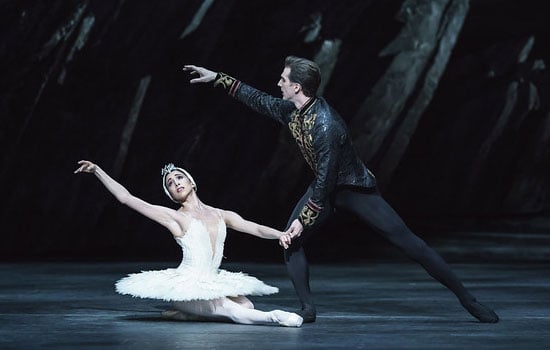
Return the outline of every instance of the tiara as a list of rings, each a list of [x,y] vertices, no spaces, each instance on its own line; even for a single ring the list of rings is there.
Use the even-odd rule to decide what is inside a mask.
[[[176,169],[176,168],[173,163],[169,163],[162,168],[161,173],[161,174],[163,177],[168,174],[172,171]]]

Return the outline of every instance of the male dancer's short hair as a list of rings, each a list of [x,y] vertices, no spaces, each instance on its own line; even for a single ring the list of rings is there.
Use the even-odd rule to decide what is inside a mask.
[[[287,56],[285,60],[285,67],[290,68],[289,81],[300,84],[304,94],[308,97],[312,97],[316,94],[321,82],[320,67],[314,62],[307,59],[294,56]]]

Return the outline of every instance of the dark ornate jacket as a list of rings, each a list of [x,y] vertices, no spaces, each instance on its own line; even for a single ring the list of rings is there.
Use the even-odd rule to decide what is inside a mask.
[[[347,128],[344,122],[337,112],[329,106],[323,98],[317,97],[311,98],[301,109],[297,109],[292,102],[271,96],[239,81],[234,78],[223,73],[218,73],[213,86],[220,86],[227,90],[228,94],[260,113],[268,116],[289,127],[292,135],[296,141],[306,161],[313,171],[315,176],[312,195],[302,210],[299,219],[304,226],[313,225],[333,191],[339,186],[347,185],[370,188],[376,185],[375,177],[367,168],[356,154],[351,142]]]

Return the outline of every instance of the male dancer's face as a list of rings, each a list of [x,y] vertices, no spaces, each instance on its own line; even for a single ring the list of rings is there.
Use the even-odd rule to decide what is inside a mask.
[[[299,90],[300,84],[289,81],[290,67],[285,67],[281,75],[277,85],[281,88],[282,99],[291,101]]]

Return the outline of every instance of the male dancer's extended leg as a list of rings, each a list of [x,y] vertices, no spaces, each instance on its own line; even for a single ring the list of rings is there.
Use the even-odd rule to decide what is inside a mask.
[[[341,208],[356,214],[361,221],[369,225],[412,259],[420,264],[430,275],[448,288],[456,295],[463,306],[474,316],[482,322],[498,323],[498,316],[492,310],[476,301],[443,259],[443,258],[408,228],[400,217],[382,197],[376,190],[369,192],[345,189],[337,193],[335,204],[337,208]]]
[[[316,317],[316,311],[312,297],[309,282],[309,266],[303,246],[307,240],[326,219],[330,214],[331,209],[326,207],[320,217],[316,219],[316,223],[313,227],[305,228],[300,237],[294,239],[289,248],[284,251],[284,259],[287,269],[288,274],[292,282],[297,295],[301,303],[302,309],[300,313],[306,323],[315,321]],[[312,191],[310,187],[297,204],[287,224],[287,229],[295,219],[299,216],[300,212],[310,197]]]

